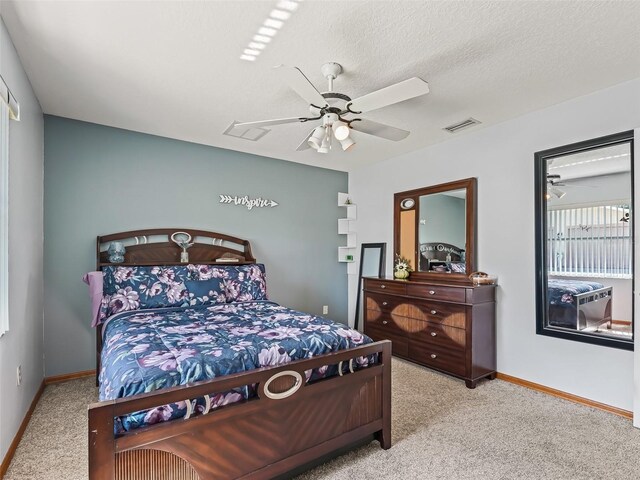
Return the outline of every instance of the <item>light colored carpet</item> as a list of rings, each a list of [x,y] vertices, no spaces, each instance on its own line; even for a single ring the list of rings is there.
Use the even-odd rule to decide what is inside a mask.
[[[463,382],[394,358],[393,368],[393,447],[385,452],[374,442],[304,474],[299,480],[332,479],[510,479],[640,479],[640,430],[634,429],[630,421],[614,415],[571,403],[498,380],[483,382],[474,390],[467,389]],[[97,394],[92,377],[47,387],[6,476],[6,480],[80,480],[86,478],[87,460],[86,405],[95,400]]]

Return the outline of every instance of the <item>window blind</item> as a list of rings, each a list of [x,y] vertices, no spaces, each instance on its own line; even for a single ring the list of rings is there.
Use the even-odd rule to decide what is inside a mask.
[[[548,210],[547,214],[548,242],[548,274],[555,275],[632,278],[632,219],[630,205],[625,202],[618,202],[613,204],[588,206]]]

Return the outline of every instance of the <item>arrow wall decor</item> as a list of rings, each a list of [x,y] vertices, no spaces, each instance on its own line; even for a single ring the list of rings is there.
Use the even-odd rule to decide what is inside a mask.
[[[245,206],[248,210],[252,210],[254,208],[261,208],[268,207],[272,208],[278,206],[279,204],[272,200],[268,199],[264,199],[261,197],[254,198],[250,198],[247,195],[243,196],[233,195],[235,196],[220,194],[220,201],[219,203],[238,206],[240,205]]]

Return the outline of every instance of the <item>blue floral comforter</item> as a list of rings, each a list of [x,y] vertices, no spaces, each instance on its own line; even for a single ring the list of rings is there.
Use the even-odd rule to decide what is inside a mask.
[[[575,308],[575,304],[574,295],[596,290],[599,289],[604,288],[604,285],[596,282],[570,280],[548,279],[548,301],[550,305],[555,305]]]
[[[265,366],[278,365],[373,342],[369,338],[342,324],[308,314],[295,311],[268,301],[249,301],[236,303],[131,311],[116,314],[108,319],[103,328],[103,348],[101,356],[100,389],[100,400],[115,399],[245,371]],[[151,424],[184,416],[187,410],[186,402],[163,406],[116,419],[116,431],[120,432]],[[212,392],[211,400],[212,408],[246,399],[254,395],[253,385],[227,392]],[[307,372],[307,380],[313,380],[337,373],[324,368]],[[202,412],[205,404],[203,398],[192,402],[193,412]],[[366,366],[371,359],[363,357],[358,360],[359,366]]]

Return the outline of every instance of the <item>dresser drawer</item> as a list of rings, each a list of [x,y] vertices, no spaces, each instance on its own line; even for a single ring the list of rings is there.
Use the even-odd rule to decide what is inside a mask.
[[[411,320],[407,317],[379,311],[377,310],[366,310],[365,324],[367,329],[370,326],[386,331],[391,331],[401,335],[408,335],[406,333],[409,329]]]
[[[405,294],[406,287],[405,284],[397,282],[380,280],[372,279],[365,279],[365,288],[367,291],[383,293],[400,294]]]
[[[416,320],[426,321],[463,329],[466,328],[466,307],[463,305],[458,305],[441,302],[416,301],[407,306],[407,315]]]
[[[464,350],[466,343],[466,330],[458,328],[447,326],[441,324],[425,322],[417,320],[411,320],[411,338],[416,341],[426,343],[438,347],[442,347],[447,349]]]
[[[386,312],[391,312],[398,315],[402,315],[406,316],[408,311],[408,306],[405,298],[388,295],[367,293],[365,297],[365,309]]]
[[[447,372],[462,376],[466,375],[465,355],[465,351],[454,350],[410,339],[409,344],[409,355],[411,359],[429,366],[440,369]]]
[[[389,339],[392,343],[392,354],[404,357],[408,357],[409,353],[408,343],[408,339],[402,335],[397,334],[394,330],[379,328],[370,324],[365,324],[365,334],[375,341],[385,340]]]
[[[460,288],[435,285],[407,285],[407,295],[445,301],[458,302],[465,303],[466,289],[464,288]]]

